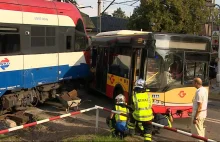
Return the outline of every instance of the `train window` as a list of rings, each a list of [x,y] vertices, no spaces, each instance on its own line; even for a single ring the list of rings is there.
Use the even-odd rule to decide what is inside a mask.
[[[55,27],[47,27],[46,30],[46,46],[55,46],[55,39],[56,41],[55,37],[56,39],[55,34],[56,36],[55,31]]]
[[[43,36],[44,38],[45,34],[45,27],[42,27],[35,26],[31,27],[31,36]]]
[[[67,36],[66,39],[66,48],[67,50],[71,49],[71,39],[72,37],[71,36]]]
[[[31,46],[34,47],[38,47],[53,46],[51,47],[55,46],[56,42],[56,34],[55,27],[44,27],[38,26],[34,26],[32,27],[31,28]]]
[[[0,33],[0,54],[11,54],[20,52],[20,35],[18,34],[6,34]]]
[[[86,34],[82,32],[80,32],[76,30],[75,34],[76,32],[75,37],[75,50],[77,51],[81,51],[86,49],[88,45],[88,40],[86,38]]]
[[[31,46],[34,47],[44,47],[45,45],[45,37],[31,37]]]

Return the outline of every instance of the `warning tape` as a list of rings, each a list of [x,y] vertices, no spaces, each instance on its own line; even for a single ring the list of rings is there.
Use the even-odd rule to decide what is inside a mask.
[[[42,120],[33,122],[31,123],[26,124],[22,125],[7,129],[3,130],[0,130],[0,134],[4,134],[10,132],[21,129],[33,126],[44,123],[51,121],[52,121],[63,118],[71,116],[76,115],[89,111],[94,110],[99,108],[95,107],[97,106],[90,108],[79,111],[73,112],[66,114],[62,114],[64,115],[57,116]]]
[[[178,133],[191,137],[198,139],[203,140],[207,142],[217,142],[217,141],[203,137],[193,134],[180,130],[179,130],[175,128],[171,128],[157,123],[152,122],[148,122],[155,126],[166,129],[167,130],[168,130]],[[95,107],[98,107],[99,109],[103,109],[102,110],[118,114],[124,116],[128,117],[127,116],[129,115],[121,113],[117,111],[116,111],[106,108],[98,106]]]
[[[69,113],[58,116],[56,116],[46,119],[30,123],[22,125],[7,129],[1,130],[0,129],[0,134],[4,134],[10,132],[25,128],[26,128],[40,124],[59,119],[71,116],[80,114],[88,111],[100,109],[117,114],[128,117],[128,114],[125,114],[118,111],[116,111],[106,108],[99,106],[95,105],[97,106],[90,108],[79,111]],[[180,130],[176,129],[177,128],[172,128],[159,124],[153,122],[149,122],[153,125],[159,127],[175,132],[188,136],[198,139],[203,140],[209,142],[217,142],[217,141],[203,137],[193,134]]]

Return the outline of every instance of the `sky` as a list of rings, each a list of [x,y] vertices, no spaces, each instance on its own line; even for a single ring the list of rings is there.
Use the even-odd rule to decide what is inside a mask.
[[[116,9],[120,7],[124,12],[125,10],[125,14],[128,16],[132,15],[133,11],[133,9],[138,6],[139,6],[140,2],[138,2],[132,5],[133,6],[128,6],[130,5],[136,1],[137,0],[115,0],[115,3],[117,3],[129,1],[129,2],[121,4],[116,4],[112,5],[108,8],[106,12],[109,14],[112,14]],[[97,16],[98,11],[97,10],[98,0],[76,0],[80,7],[85,6],[92,6],[92,8],[87,8],[79,9],[83,12],[87,14],[91,17]],[[112,0],[101,0],[101,11],[102,13],[104,9],[110,4]]]
[[[108,8],[106,12],[109,14],[112,14],[114,10],[115,10],[120,7],[121,7],[122,10],[126,12],[124,13],[128,16],[132,15],[133,11],[135,7],[139,6],[140,2],[138,2],[134,4],[131,6],[128,5],[132,5],[130,4],[134,3],[135,0],[115,0],[115,3],[117,3],[129,1],[129,2],[121,4],[116,4],[112,5]],[[97,4],[98,0],[77,0],[78,4],[82,7],[83,6],[92,6],[92,8],[87,8],[79,9],[83,12],[87,14],[91,17],[97,16]],[[102,9],[101,12],[110,4],[112,0],[101,0],[102,3],[101,4]],[[215,0],[216,4],[219,4],[220,6],[220,0]]]

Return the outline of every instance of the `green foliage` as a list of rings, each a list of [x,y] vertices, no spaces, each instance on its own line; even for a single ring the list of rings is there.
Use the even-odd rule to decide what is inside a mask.
[[[208,9],[205,5],[205,0],[153,0],[149,0],[143,4],[141,4],[138,8],[134,9],[134,14],[130,17],[129,21],[128,26],[129,29],[138,30],[142,29],[146,31],[152,30],[153,31],[165,32],[186,33],[196,33],[200,32],[201,28],[201,25],[205,23],[207,21],[209,14]]]
[[[215,25],[220,25],[219,11],[220,10],[216,8],[214,9],[213,10],[213,21]]]
[[[121,8],[117,8],[112,14],[113,17],[124,18],[128,18],[125,13],[124,10],[123,12]]]
[[[71,138],[64,139],[63,142],[68,142],[79,141],[77,142],[81,141],[80,142],[84,141],[97,142],[112,142],[110,141],[115,142],[122,142],[124,141],[117,138],[113,138],[110,136],[93,135],[82,135],[80,136],[79,136]]]

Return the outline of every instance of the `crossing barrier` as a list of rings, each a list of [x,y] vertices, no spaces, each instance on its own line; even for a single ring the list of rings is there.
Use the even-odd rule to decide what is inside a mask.
[[[51,121],[57,120],[60,119],[67,117],[76,115],[93,110],[96,110],[96,125],[95,123],[96,133],[98,130],[99,114],[99,110],[103,110],[109,112],[121,115],[128,117],[128,114],[124,114],[118,111],[116,111],[103,107],[95,105],[95,107],[90,108],[65,114],[58,116],[53,117],[46,119],[34,122],[22,125],[7,129],[1,130],[0,129],[0,134],[4,134],[7,133],[21,129],[27,128],[33,126],[44,123]],[[208,142],[217,142],[217,141],[203,137],[193,134],[180,130],[173,128],[168,127],[157,123],[151,122],[149,122],[153,125],[164,129],[178,133],[191,137]]]
[[[27,128],[33,126],[44,123],[51,121],[57,120],[63,118],[71,116],[80,114],[88,111],[94,110],[96,109],[97,111],[97,107],[94,107],[90,108],[78,111],[65,114],[58,116],[53,117],[46,119],[42,119],[44,120],[37,121],[30,123],[22,125],[7,129],[1,130],[0,129],[0,134],[3,134],[14,131],[21,129]]]

